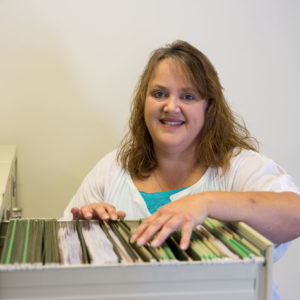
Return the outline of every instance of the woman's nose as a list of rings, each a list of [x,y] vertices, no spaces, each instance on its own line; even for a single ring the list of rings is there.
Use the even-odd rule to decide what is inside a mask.
[[[178,98],[174,96],[171,96],[166,99],[165,105],[163,109],[164,112],[171,113],[179,113],[180,111],[180,103]]]

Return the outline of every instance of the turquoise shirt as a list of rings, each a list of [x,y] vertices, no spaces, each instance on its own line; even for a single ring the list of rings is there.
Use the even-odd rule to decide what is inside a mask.
[[[143,198],[145,202],[150,213],[152,214],[159,208],[165,205],[166,204],[171,202],[170,197],[170,196],[183,190],[187,188],[188,187],[183,187],[185,188],[176,189],[168,191],[165,191],[153,193],[149,193],[141,191],[139,191]]]

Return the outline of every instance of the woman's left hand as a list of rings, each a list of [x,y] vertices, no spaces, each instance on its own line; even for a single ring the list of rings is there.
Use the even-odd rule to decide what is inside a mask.
[[[190,195],[170,203],[160,208],[152,215],[144,220],[140,226],[136,230],[131,239],[131,242],[136,242],[140,245],[144,245],[156,234],[157,234],[151,243],[151,246],[156,247],[160,246],[171,233],[178,229],[181,229],[181,235],[180,248],[184,250],[188,248],[193,228],[197,225],[202,223],[208,215],[208,207],[204,192],[203,194]]]

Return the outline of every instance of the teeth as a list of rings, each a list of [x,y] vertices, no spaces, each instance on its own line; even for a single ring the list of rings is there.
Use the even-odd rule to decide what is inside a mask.
[[[182,121],[178,122],[165,121],[161,121],[165,124],[170,125],[180,125],[184,123]]]

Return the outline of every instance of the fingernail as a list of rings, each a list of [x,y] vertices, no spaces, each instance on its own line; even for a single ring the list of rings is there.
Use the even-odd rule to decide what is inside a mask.
[[[180,249],[182,250],[186,250],[188,247],[188,245],[187,245],[183,243],[184,244],[180,244]]]
[[[136,236],[134,235],[132,235],[130,241],[130,243],[134,243],[136,238]]]
[[[108,214],[104,214],[103,217],[103,219],[109,219],[109,215]]]
[[[145,242],[144,238],[141,238],[137,240],[137,244],[140,246],[143,246]]]
[[[88,212],[86,215],[87,218],[91,218],[92,216],[92,214]]]
[[[152,248],[153,247],[157,247],[159,244],[160,243],[156,240],[153,240],[151,243]]]
[[[117,220],[117,215],[113,214],[111,217],[112,220]]]

